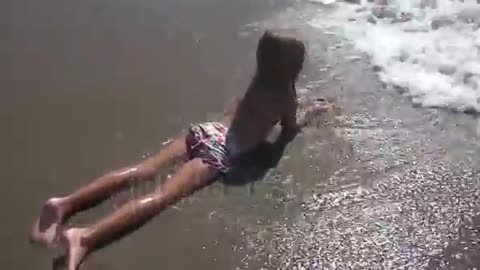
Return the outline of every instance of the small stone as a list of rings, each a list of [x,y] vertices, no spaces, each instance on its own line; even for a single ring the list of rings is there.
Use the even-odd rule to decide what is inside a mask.
[[[431,24],[431,28],[434,30],[436,30],[442,27],[448,26],[453,24],[454,22],[453,20],[446,16],[438,16],[433,18]]]
[[[440,65],[438,69],[439,72],[445,75],[450,75],[454,74],[457,70],[458,69],[454,66],[450,65]]]
[[[367,10],[367,7],[361,7],[359,8],[358,8],[354,11],[357,13],[363,12]]]
[[[372,8],[371,12],[376,18],[381,19],[390,18],[395,19],[396,17],[396,16],[395,12],[390,9],[389,9],[386,7],[381,6],[377,6],[377,7]]]
[[[373,16],[371,15],[367,17],[367,22],[374,24],[378,23],[377,22],[377,19]]]
[[[401,23],[408,22],[408,21],[412,20],[413,16],[411,13],[406,13],[402,12],[399,17],[394,18],[392,21],[392,23]]]

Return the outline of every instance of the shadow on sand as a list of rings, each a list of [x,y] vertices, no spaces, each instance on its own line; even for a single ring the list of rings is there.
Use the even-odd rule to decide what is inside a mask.
[[[241,156],[236,162],[236,164],[229,173],[222,177],[221,182],[228,186],[239,186],[244,185],[261,180],[270,169],[276,167],[283,156],[286,146],[294,139],[296,135],[290,136],[281,133],[276,141],[272,143],[268,142],[263,142],[251,151]]]

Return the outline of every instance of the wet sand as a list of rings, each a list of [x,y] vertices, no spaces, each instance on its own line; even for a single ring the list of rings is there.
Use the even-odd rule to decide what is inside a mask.
[[[314,179],[310,195],[303,198],[302,211],[288,223],[266,226],[266,245],[254,247],[255,252],[274,259],[276,269],[474,269],[479,267],[478,255],[480,251],[479,195],[480,189],[478,168],[480,159],[478,118],[445,110],[419,108],[412,105],[410,99],[395,89],[387,89],[378,79],[366,56],[354,51],[348,41],[335,37],[333,29],[318,29],[308,26],[309,18],[329,11],[325,7],[304,3],[258,24],[265,27],[287,24],[301,30],[309,43],[310,65],[304,79],[304,96],[323,96],[334,99],[342,109],[342,115],[335,117],[335,121],[320,129],[307,132],[302,136],[308,146],[310,159],[303,161],[303,172],[297,180]],[[298,150],[298,140],[292,144],[291,151]],[[301,172],[301,167],[290,171]]]
[[[228,187],[218,184],[203,191],[163,214],[141,230],[92,256],[85,266],[89,269],[189,269],[193,268],[226,269],[278,269],[394,269],[411,264],[412,269],[468,269],[479,264],[474,258],[478,253],[478,176],[476,172],[480,155],[476,122],[471,116],[413,107],[408,99],[397,92],[384,90],[365,58],[352,60],[357,55],[348,45],[332,35],[310,27],[306,23],[318,6],[299,4],[286,10],[281,2],[239,2],[203,1],[131,2],[89,2],[76,3],[11,1],[0,13],[0,31],[7,41],[0,43],[0,118],[3,124],[0,145],[3,150],[1,177],[2,213],[11,213],[11,217],[4,218],[0,238],[4,244],[0,257],[0,264],[13,269],[50,269],[48,256],[28,246],[26,234],[43,201],[53,194],[65,194],[103,172],[138,159],[145,153],[160,148],[163,141],[176,136],[189,124],[218,116],[232,97],[244,91],[252,72],[255,43],[262,29],[280,26],[299,29],[308,42],[309,57],[300,86],[302,97],[325,96],[341,107],[340,114],[327,116],[319,129],[312,128],[300,135],[288,146],[278,166],[253,185]],[[84,224],[111,210],[119,203],[150,187],[137,187],[106,203],[97,210],[75,219],[75,223]],[[445,266],[445,260],[458,267]]]

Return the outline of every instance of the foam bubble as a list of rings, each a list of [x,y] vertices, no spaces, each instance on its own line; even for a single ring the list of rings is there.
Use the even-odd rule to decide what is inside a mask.
[[[406,94],[410,95],[414,103],[427,107],[443,107],[463,112],[480,112],[480,5],[474,0],[457,1],[443,0],[434,1],[422,0],[396,0],[384,1],[387,5],[371,3],[364,0],[359,5],[335,3],[337,8],[327,14],[322,14],[310,22],[312,26],[323,28],[334,28],[338,33],[351,40],[357,49],[370,55],[372,64],[379,67],[379,78],[389,85],[404,89]]]
[[[320,3],[325,5],[329,5],[334,3],[337,1],[335,0],[310,0],[310,2],[316,3]]]

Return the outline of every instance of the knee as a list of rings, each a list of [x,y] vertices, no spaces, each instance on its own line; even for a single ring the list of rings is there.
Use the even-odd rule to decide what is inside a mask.
[[[155,167],[144,164],[141,163],[136,165],[120,169],[111,173],[110,175],[119,179],[128,179],[128,181],[153,179],[156,175],[156,171]]]
[[[145,179],[153,179],[155,178],[157,173],[157,169],[153,166],[149,164],[140,164],[136,166],[135,167],[136,171],[135,173],[135,177]]]

